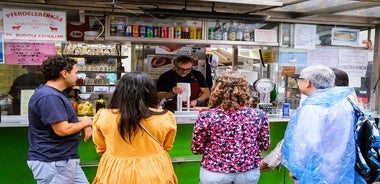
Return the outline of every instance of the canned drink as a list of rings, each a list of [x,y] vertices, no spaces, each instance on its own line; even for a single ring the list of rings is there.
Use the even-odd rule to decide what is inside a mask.
[[[125,27],[125,36],[127,37],[131,37],[132,35],[132,26],[128,25]]]
[[[139,28],[140,30],[139,34],[140,32],[140,37],[147,37],[146,34],[146,27],[143,25],[142,24]]]
[[[139,37],[139,25],[138,24],[134,24],[133,26],[132,24],[132,36],[135,37]]]
[[[175,35],[175,32],[174,27],[169,27],[168,30],[168,38],[170,39],[174,39]]]
[[[290,115],[290,104],[288,103],[283,103],[282,112],[282,116],[285,117],[289,117]]]
[[[161,38],[168,38],[168,28],[166,26],[162,26],[164,27],[161,27]]]
[[[146,37],[151,38],[153,38],[153,26],[148,25],[147,27],[146,25]]]

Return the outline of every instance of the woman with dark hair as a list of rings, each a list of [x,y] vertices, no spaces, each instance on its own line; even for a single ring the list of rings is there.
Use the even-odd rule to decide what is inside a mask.
[[[335,79],[335,86],[349,86],[349,79],[348,74],[344,71],[337,68],[331,68],[335,74],[336,78]]]
[[[158,109],[158,101],[157,92],[153,81],[147,73],[137,72],[128,72],[117,83],[116,88],[110,101],[108,109],[101,110],[94,116],[93,133],[93,140],[96,146],[96,152],[102,155],[98,168],[96,176],[93,182],[95,184],[99,183],[106,184],[122,183],[139,184],[143,183],[158,184],[166,183],[171,184],[176,184],[177,180],[168,151],[172,148],[176,133],[176,123],[174,114],[172,112]]]
[[[218,76],[211,92],[208,105],[210,109],[200,112],[196,120],[193,132],[191,149],[194,154],[203,154],[200,171],[200,184],[229,183],[238,183],[255,184],[258,182],[260,174],[259,166],[261,158],[261,150],[265,150],[269,148],[269,123],[267,117],[261,110],[250,107],[250,96],[249,83],[244,75],[236,71],[229,71],[223,73]]]

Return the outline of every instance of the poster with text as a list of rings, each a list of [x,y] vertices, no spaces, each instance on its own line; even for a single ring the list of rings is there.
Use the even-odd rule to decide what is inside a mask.
[[[4,35],[4,39],[30,40],[35,40],[66,41],[66,12],[52,11],[37,10],[25,9],[12,9],[4,8],[3,11]]]
[[[344,71],[347,72],[350,77],[365,77],[368,63],[368,52],[367,50],[353,49],[340,49],[339,52],[339,68]]]
[[[9,65],[41,65],[43,61],[49,57],[50,56],[55,55],[55,43],[47,42],[49,43],[23,42],[4,42],[4,62]]]

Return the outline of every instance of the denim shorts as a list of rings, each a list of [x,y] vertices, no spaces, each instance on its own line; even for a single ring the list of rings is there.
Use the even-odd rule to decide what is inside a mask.
[[[235,173],[224,173],[212,172],[205,169],[201,167],[200,170],[200,184],[251,184],[257,184],[260,176],[260,171],[258,168],[243,172]]]
[[[31,170],[33,174],[34,178],[38,184],[76,184],[89,184],[89,183],[82,169],[79,164],[79,159],[66,159],[68,160],[63,160],[51,162],[31,161],[27,161],[28,166]]]

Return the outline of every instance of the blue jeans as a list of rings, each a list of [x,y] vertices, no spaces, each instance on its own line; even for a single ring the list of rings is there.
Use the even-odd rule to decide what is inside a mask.
[[[79,159],[70,159],[64,160],[51,162],[31,161],[26,161],[33,174],[34,178],[38,184],[89,184],[89,183],[82,169],[79,164]]]
[[[201,167],[200,170],[200,184],[251,184],[257,184],[258,181],[260,176],[260,171],[258,168],[250,170],[245,172],[233,173],[224,173],[212,172],[205,169]]]

